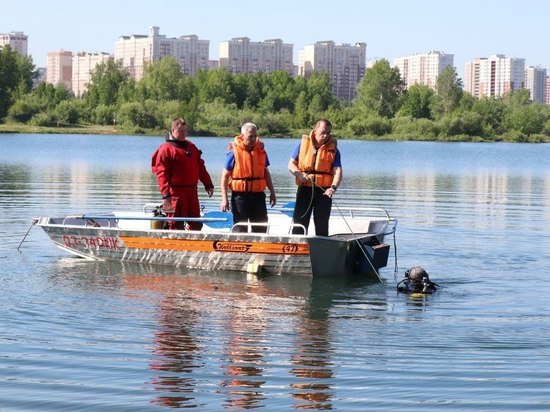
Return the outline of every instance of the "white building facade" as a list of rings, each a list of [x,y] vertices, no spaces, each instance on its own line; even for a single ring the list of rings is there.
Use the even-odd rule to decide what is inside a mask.
[[[321,41],[311,45],[306,45],[299,53],[298,75],[308,78],[313,71],[323,71],[328,72],[332,85],[332,91],[335,96],[342,100],[352,100],[356,95],[357,86],[365,74],[366,64],[366,43],[346,44],[337,45],[332,41]]]
[[[525,59],[521,58],[509,58],[503,55],[498,54],[485,58],[477,58],[465,64],[465,90],[477,98],[503,96],[505,93],[515,91],[524,88],[525,72]]]
[[[282,70],[294,76],[293,51],[293,44],[286,44],[280,39],[269,39],[262,42],[253,42],[247,37],[242,37],[238,38],[233,38],[228,41],[220,42],[219,49],[219,67],[227,69],[230,73],[268,73],[273,71]]]
[[[9,45],[12,49],[16,51],[23,56],[27,56],[28,42],[28,36],[21,32],[12,32],[10,33],[4,33],[0,34],[0,47],[2,46]]]
[[[91,75],[96,66],[114,58],[108,53],[103,52],[99,53],[94,53],[80,52],[74,54],[72,57],[72,85],[71,87],[73,92],[76,97],[81,97],[88,89],[88,84],[90,83]]]
[[[446,67],[454,67],[454,55],[438,51],[432,51],[422,54],[415,54],[408,56],[394,59],[394,67],[397,67],[404,82],[407,88],[415,84],[428,86],[432,89],[435,89],[438,77]]]
[[[47,52],[46,69],[46,82],[54,85],[63,84],[68,90],[72,90],[72,61],[73,53],[70,51],[59,50],[61,51],[51,52]]]
[[[149,35],[141,35],[121,36],[115,43],[114,59],[122,68],[126,68],[133,79],[140,80],[143,78],[145,66],[168,56],[172,56],[179,64],[183,74],[192,76],[199,70],[209,68],[209,48],[210,42],[207,40],[201,40],[195,35],[188,35],[177,38],[168,38],[164,35],[159,35],[159,27],[154,26],[150,28]]]

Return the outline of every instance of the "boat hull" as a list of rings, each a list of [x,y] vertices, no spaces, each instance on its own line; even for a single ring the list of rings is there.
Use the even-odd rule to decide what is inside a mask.
[[[383,235],[361,234],[323,237],[296,235],[282,235],[224,232],[210,232],[175,230],[136,230],[110,226],[110,222],[67,220],[60,221],[55,218],[41,217],[36,221],[57,246],[68,252],[81,257],[98,260],[112,260],[167,265],[184,268],[262,273],[279,275],[290,274],[309,276],[344,276],[356,274],[377,274],[378,269],[387,265],[389,245],[383,244]]]

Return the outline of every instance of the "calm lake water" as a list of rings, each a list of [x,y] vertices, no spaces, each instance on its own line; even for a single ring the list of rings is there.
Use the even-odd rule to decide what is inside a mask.
[[[550,271],[550,145],[340,141],[345,179],[335,198],[336,207],[353,203],[384,208],[399,221],[396,238],[398,271],[394,273],[392,243],[391,264],[380,272],[385,284],[366,279],[312,279],[287,276],[262,278],[232,273],[185,272],[166,267],[91,262],[70,257],[54,246],[39,227],[32,228],[21,249],[17,250],[34,216],[99,212],[128,209],[139,210],[144,203],[158,200],[157,186],[149,168],[151,154],[162,141],[160,137],[36,135],[0,135],[0,411],[144,411],[194,407],[199,410],[250,409],[284,410],[301,409],[354,411],[513,411],[550,410],[550,304],[548,282]],[[265,139],[280,204],[293,200],[295,188],[286,167],[295,140]],[[436,294],[419,299],[396,294],[395,287],[408,267],[422,265],[441,287]],[[207,207],[219,204],[219,178],[229,138],[191,138],[201,148],[217,187],[213,201],[201,191],[201,199]]]

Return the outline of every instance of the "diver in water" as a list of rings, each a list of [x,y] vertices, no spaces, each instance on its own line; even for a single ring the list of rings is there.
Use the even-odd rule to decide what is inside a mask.
[[[430,294],[435,292],[439,286],[437,283],[430,281],[428,273],[420,266],[415,266],[405,271],[405,278],[398,283],[396,288],[398,293],[417,293]]]

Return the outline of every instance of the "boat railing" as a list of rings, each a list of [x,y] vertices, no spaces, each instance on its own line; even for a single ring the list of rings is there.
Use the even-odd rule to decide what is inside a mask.
[[[344,217],[348,216],[352,218],[359,217],[373,217],[379,215],[383,216],[389,220],[392,219],[387,211],[383,208],[369,207],[342,206],[335,206],[332,208],[337,210],[335,211],[338,212]],[[375,215],[373,216],[373,211]]]
[[[333,210],[332,212],[333,216],[340,216],[346,223],[348,218],[352,220],[357,219],[368,219],[372,221],[381,220],[385,221],[383,228],[383,232],[378,233],[385,236],[390,235],[395,233],[398,220],[390,216],[387,210],[382,208],[374,207],[343,206],[333,205]]]
[[[100,221],[106,221],[109,227],[111,227],[111,222],[117,223],[119,221],[166,221],[189,222],[200,222],[204,223],[227,222],[227,218],[213,217],[176,217],[131,215],[116,214],[110,215],[87,215],[71,215],[63,218],[62,225],[69,225],[71,224],[70,220],[84,220],[86,226],[91,225],[95,227],[103,226],[97,222]]]
[[[68,225],[75,224],[67,220],[78,220],[78,221],[82,220],[85,222],[84,225],[86,227],[90,226],[95,227],[101,227],[102,225],[96,221],[99,220],[103,220],[107,222],[107,227],[112,227],[110,222],[116,222],[116,216],[98,216],[76,215],[71,216],[67,216],[63,218],[62,224],[63,226]]]
[[[302,233],[302,235],[308,233],[304,225],[292,222],[277,223],[269,222],[238,222],[233,224],[230,231],[233,233],[235,232],[236,228],[245,227],[248,233],[248,228],[252,227],[256,227],[265,228],[265,231],[261,232],[251,232],[260,234],[264,233],[271,234],[292,234],[295,228],[299,229]],[[274,233],[271,229],[276,228],[280,230]],[[239,232],[242,233],[247,233],[245,232]]]

